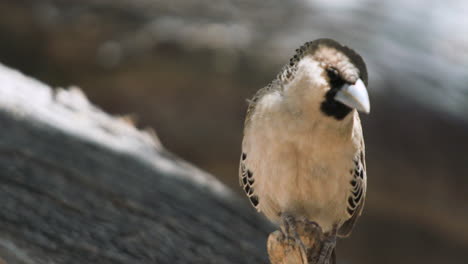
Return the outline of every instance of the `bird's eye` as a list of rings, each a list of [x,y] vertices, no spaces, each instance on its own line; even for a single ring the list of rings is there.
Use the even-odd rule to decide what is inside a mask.
[[[330,81],[334,81],[339,79],[340,78],[339,75],[338,71],[334,68],[328,68],[327,71],[328,76],[330,80]]]

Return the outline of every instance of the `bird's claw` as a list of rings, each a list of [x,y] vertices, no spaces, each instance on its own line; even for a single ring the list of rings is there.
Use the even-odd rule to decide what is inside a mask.
[[[296,244],[301,252],[303,263],[307,263],[311,262],[319,264],[330,264],[335,263],[334,252],[336,241],[336,233],[334,228],[330,233],[324,234],[321,227],[316,222],[308,220],[304,216],[297,219],[290,215],[284,214],[286,215],[282,215],[282,220],[281,229],[283,237],[283,242],[290,244],[288,245]]]
[[[293,241],[297,246],[298,244],[303,264],[304,263],[308,263],[307,256],[307,248],[298,232],[298,229],[299,225],[302,229],[301,221],[297,221],[292,215],[287,214],[283,214],[282,219],[281,230],[284,236],[284,239],[289,243]],[[302,231],[301,234],[303,233]]]
[[[335,264],[336,262],[335,250],[336,244],[336,239],[337,229],[335,226],[330,233],[325,234],[321,233],[322,236],[319,243],[321,246],[320,250],[314,252],[313,256],[310,256],[310,260],[311,259],[317,260],[313,263],[322,264]]]

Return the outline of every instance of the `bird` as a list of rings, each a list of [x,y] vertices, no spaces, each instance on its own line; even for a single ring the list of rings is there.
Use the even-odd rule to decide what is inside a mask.
[[[367,114],[371,111],[367,86],[368,80],[366,64],[360,55],[350,48],[330,39],[323,38],[308,42],[301,46],[272,82],[260,90],[249,100],[244,126],[239,169],[239,182],[252,205],[272,222],[279,225],[293,225],[296,219],[304,218],[317,224],[325,234],[333,234],[337,237],[348,237],[363,209],[366,193],[367,179],[365,157],[365,147],[359,112]]]

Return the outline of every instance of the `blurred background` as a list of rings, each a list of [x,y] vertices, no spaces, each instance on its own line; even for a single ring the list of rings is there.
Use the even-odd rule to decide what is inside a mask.
[[[352,237],[337,244],[340,263],[468,263],[468,100],[468,2],[462,0],[444,1],[428,0],[422,1],[334,0],[252,1],[240,0],[198,1],[176,0],[165,1],[149,0],[0,0],[0,62],[56,87],[80,86],[96,105],[113,114],[133,116],[140,127],[153,127],[166,148],[214,175],[241,195],[237,175],[243,120],[247,105],[246,100],[258,89],[270,82],[298,47],[307,41],[322,37],[333,38],[357,50],[364,58],[368,67],[372,114],[362,117],[367,149],[368,194],[365,211]]]

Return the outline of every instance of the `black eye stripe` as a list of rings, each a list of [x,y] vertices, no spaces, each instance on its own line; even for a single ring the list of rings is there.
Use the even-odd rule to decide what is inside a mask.
[[[330,67],[326,69],[328,77],[329,77],[329,82],[332,90],[333,89],[335,90],[339,89],[346,83],[341,77],[338,70],[337,69],[333,67]]]
[[[327,69],[327,74],[330,80],[330,81],[334,81],[340,78],[338,70],[332,67],[328,68]]]

